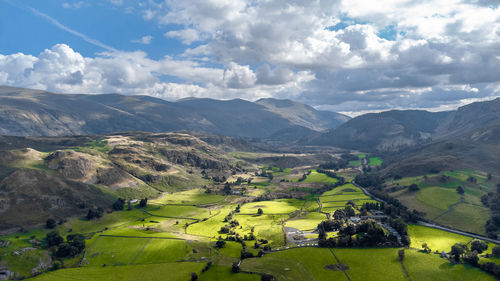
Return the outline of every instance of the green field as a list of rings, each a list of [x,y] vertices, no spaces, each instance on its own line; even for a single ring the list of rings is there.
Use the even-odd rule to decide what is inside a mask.
[[[381,166],[383,162],[381,158],[379,157],[371,157],[370,156],[368,165],[371,166]]]
[[[319,173],[314,169],[313,169],[303,182],[308,183],[321,183],[334,184],[339,181],[338,180],[330,177],[325,174],[321,173]]]
[[[87,267],[63,269],[41,275],[29,280],[44,281],[123,281],[128,280],[132,281],[136,280],[147,281],[158,281],[167,280],[165,281],[189,280],[192,271],[200,273],[204,265],[203,263],[185,262],[181,263],[168,263],[141,265],[132,265],[116,267],[112,266],[100,267]]]
[[[490,210],[482,204],[480,198],[487,193],[489,189],[493,188],[494,182],[486,180],[486,173],[465,170],[463,171],[451,171],[436,175],[429,175],[426,177],[410,177],[399,180],[387,182],[389,194],[399,200],[410,209],[415,209],[425,213],[425,218],[443,225],[454,227],[463,230],[481,234],[485,233],[484,225],[490,217]],[[417,184],[421,190],[411,192],[406,188],[400,189],[412,184]],[[456,186],[463,186],[465,191],[463,195],[458,194],[456,190]],[[474,177],[477,182],[471,182],[467,180],[470,177]],[[396,188],[397,191],[390,191],[391,188]]]
[[[455,243],[460,243],[465,244],[469,243],[473,239],[468,237],[440,230],[422,226],[416,225],[408,225],[408,232],[410,236],[411,240],[410,246],[416,248],[421,249],[423,243],[427,243],[428,247],[433,251],[439,250],[439,252],[444,251],[448,252]]]

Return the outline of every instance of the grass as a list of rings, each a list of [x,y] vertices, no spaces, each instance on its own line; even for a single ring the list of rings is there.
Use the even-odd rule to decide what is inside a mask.
[[[232,273],[230,266],[212,266],[209,270],[201,274],[198,280],[202,281],[222,280],[246,281],[257,281],[261,280],[260,276],[256,274],[238,273]]]
[[[290,213],[299,209],[303,206],[305,202],[300,200],[294,199],[282,199],[278,200],[270,201],[265,201],[253,202],[245,204],[241,207],[240,214],[256,214],[258,209],[261,208],[265,214],[286,214]]]
[[[180,261],[186,257],[190,250],[186,241],[180,240],[156,239],[151,239],[140,253],[135,259],[134,264],[153,263],[159,263]]]
[[[96,240],[94,244],[87,252],[86,256],[89,266],[103,266],[104,264],[109,265],[127,265],[133,262],[135,257],[148,242],[149,239],[137,238],[129,238],[107,237],[101,236]]]
[[[465,244],[469,243],[473,239],[468,237],[432,228],[416,225],[408,225],[408,232],[410,236],[411,242],[410,246],[414,248],[422,249],[422,244],[427,243],[428,247],[433,251],[439,250],[439,252],[444,251],[449,252],[452,246],[456,243],[460,243]]]
[[[306,179],[302,182],[309,183],[319,183],[334,184],[339,181],[338,180],[334,178],[332,178],[322,173],[318,173],[314,168],[309,175],[307,175]]]
[[[353,160],[349,161],[348,165],[352,167],[357,167],[361,165],[361,161],[359,160]]]
[[[398,249],[392,248],[379,249],[375,248],[368,249],[333,249],[333,251],[339,260],[350,267],[347,271],[352,280],[391,280],[395,281],[399,280],[404,281],[406,280],[403,272],[398,260]]]
[[[420,191],[410,192],[406,189],[396,191],[391,193],[392,196],[400,200],[404,205],[410,209],[415,209],[425,213],[425,218],[443,225],[454,227],[463,230],[481,234],[485,233],[484,225],[490,217],[490,211],[486,207],[482,205],[480,198],[487,193],[488,189],[492,188],[492,181],[488,181],[486,173],[468,170],[460,171],[449,171],[436,175],[431,175],[416,177],[405,178],[395,181],[388,181],[389,188],[405,186],[416,184],[420,187]],[[461,196],[456,191],[456,187],[460,185],[465,188],[465,194]],[[475,178],[477,182],[470,182],[466,180],[471,176]]]
[[[406,250],[405,253],[404,264],[412,281],[459,281],[482,280],[480,281],[496,280],[494,277],[476,268],[469,265],[457,264],[451,264],[448,260],[441,258],[436,254],[429,254],[423,253],[413,250]]]
[[[311,212],[301,216],[297,217],[287,221],[286,222],[285,226],[290,227],[292,227],[301,230],[311,230],[317,227],[317,226],[321,221],[326,220],[326,215],[316,212]]]
[[[186,262],[181,263],[168,263],[154,264],[132,265],[116,267],[112,266],[100,267],[86,267],[62,269],[41,275],[29,280],[44,281],[100,281],[104,280],[109,281],[134,281],[138,280],[145,281],[164,281],[189,280],[192,271],[200,274],[201,270],[205,265],[204,263]]]
[[[381,166],[383,162],[381,158],[379,157],[370,157],[369,160],[369,164],[367,165],[372,166]]]
[[[325,265],[333,264],[337,263],[330,251],[324,248],[296,248],[288,250],[272,253],[258,259],[245,259],[241,265],[242,270],[263,273],[271,274],[279,280],[315,280],[319,281],[326,280],[347,280],[343,272],[339,271],[333,271],[324,269]]]
[[[159,198],[151,201],[153,203],[168,204],[177,204],[198,205],[211,204],[222,201],[224,198],[224,196],[213,194],[206,194],[204,189],[193,189],[186,191],[173,193],[171,194],[166,194]]]

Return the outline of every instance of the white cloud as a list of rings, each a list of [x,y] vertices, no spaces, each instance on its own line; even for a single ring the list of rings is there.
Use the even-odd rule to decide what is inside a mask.
[[[77,1],[79,2],[67,3],[69,2],[64,2],[62,5],[63,8],[70,9],[79,9],[84,6],[90,4],[83,2],[85,1]]]
[[[383,0],[379,1],[345,0],[290,1],[286,0],[202,0],[182,1],[167,0],[140,2],[137,7],[145,20],[156,20],[167,38],[174,38],[187,45],[182,55],[155,60],[150,59],[142,52],[129,53],[121,52],[66,27],[44,14],[38,14],[61,28],[107,49],[110,53],[93,58],[81,57],[61,47],[54,48],[35,57],[19,54],[0,57],[0,81],[8,81],[68,91],[97,92],[113,91],[136,93],[150,93],[167,98],[188,95],[217,97],[221,98],[240,97],[251,99],[262,97],[286,97],[347,112],[359,110],[371,111],[392,108],[445,108],[468,101],[500,95],[500,61],[497,56],[500,45],[500,7],[492,0],[447,0],[437,1]],[[170,83],[164,76],[175,77],[176,83]],[[135,42],[151,42],[146,36]]]
[[[164,35],[167,37],[172,38],[176,38],[180,39],[183,44],[189,45],[197,41],[203,40],[201,34],[196,30],[191,28],[187,28],[187,29],[167,31]]]
[[[139,39],[133,40],[131,40],[131,42],[141,44],[150,44],[153,38],[153,36],[149,35],[145,36],[144,36]]]

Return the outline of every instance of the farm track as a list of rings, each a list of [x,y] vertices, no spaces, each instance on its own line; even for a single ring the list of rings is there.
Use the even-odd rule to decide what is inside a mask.
[[[338,264],[342,263],[340,261],[331,248],[328,248],[334,257]],[[346,271],[347,270],[342,270],[342,271],[345,275],[348,280],[351,281],[352,281],[352,280]]]
[[[326,215],[328,220],[330,219],[330,213],[324,212],[322,210],[322,204],[318,198],[317,201],[317,202],[319,206],[318,211],[318,212]]]

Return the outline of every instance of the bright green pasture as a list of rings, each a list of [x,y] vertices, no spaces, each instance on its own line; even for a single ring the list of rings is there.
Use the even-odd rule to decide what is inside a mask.
[[[286,222],[285,226],[290,227],[292,227],[301,230],[311,230],[317,227],[318,224],[322,221],[326,220],[326,216],[327,215],[316,212],[311,212],[302,216],[296,217],[287,221]]]
[[[347,272],[352,280],[388,280],[395,281],[399,280],[404,281],[406,280],[400,264],[398,260],[398,249],[394,248],[388,248],[348,249],[338,249],[334,248],[333,251],[339,260],[350,267]]]
[[[167,194],[162,195],[159,199],[151,200],[152,203],[171,204],[177,204],[198,205],[209,204],[219,202],[223,200],[224,196],[213,194],[206,194],[204,189],[194,189],[186,191]]]
[[[383,162],[381,158],[377,157],[370,157],[369,160],[369,164],[367,165],[372,166],[381,166]]]
[[[353,161],[349,161],[348,165],[352,167],[356,167],[361,165],[361,161],[359,160],[351,160]]]
[[[490,211],[488,208],[480,206],[468,204],[459,204],[452,207],[450,212],[446,213],[435,220],[436,222],[444,225],[448,225],[467,231],[475,233],[485,233],[485,225],[490,216]]]
[[[114,267],[116,266],[96,267],[90,267],[70,268],[54,271],[41,275],[29,280],[44,281],[131,281],[166,281],[189,280],[191,276],[191,272],[196,272],[200,274],[201,270],[205,265],[204,263],[186,262],[181,262],[177,263],[146,264],[138,265],[133,265]]]
[[[404,264],[412,281],[461,281],[482,280],[480,281],[496,280],[494,277],[476,268],[469,265],[459,264],[454,264],[447,260],[442,258],[437,254],[428,254],[412,250],[406,250],[405,253]]]
[[[186,241],[182,240],[160,239],[151,239],[140,253],[135,259],[134,264],[151,263],[157,263],[172,262],[179,261],[185,258],[190,251],[190,247],[188,245]]]
[[[73,233],[90,233],[95,232],[102,231],[106,228],[111,229],[120,227],[128,224],[146,219],[151,216],[138,209],[134,209],[130,211],[116,211],[112,213],[108,214],[104,214],[101,218],[94,220],[89,220],[78,218],[73,218],[69,219],[67,223],[63,224],[59,231],[62,233],[66,233],[71,229]]]
[[[302,182],[309,183],[321,183],[334,184],[339,181],[338,180],[334,178],[330,177],[325,174],[321,173],[318,173],[314,168],[309,175],[307,175],[306,179]]]
[[[288,250],[272,253],[258,259],[245,259],[241,265],[242,270],[263,273],[271,274],[279,280],[315,280],[319,281],[326,280],[347,280],[343,272],[339,271],[333,271],[324,269],[325,265],[333,264],[337,263],[335,259],[329,250],[325,248],[295,248]]]
[[[233,210],[235,209],[235,206],[226,206],[216,210],[212,210],[213,216],[206,220],[207,221],[202,221],[198,223],[190,225],[187,229],[187,233],[190,234],[202,236],[207,237],[216,238],[220,235],[219,231],[221,227],[228,223],[223,222],[224,218]]]
[[[259,239],[264,239],[268,240],[271,246],[280,246],[284,244],[284,236],[282,228],[282,223],[289,217],[286,215],[265,215],[260,216],[248,215],[236,215],[235,217],[238,221],[241,227],[235,230],[242,236],[246,234],[250,234],[251,229],[253,226],[255,236]]]
[[[134,259],[148,242],[149,238],[132,238],[110,237],[100,236],[87,251],[86,256],[89,266],[103,266],[104,264],[109,265],[126,265],[132,263]]]
[[[246,281],[257,281],[261,280],[261,276],[256,274],[238,273],[232,273],[230,266],[212,266],[209,270],[204,273],[200,275],[198,280],[203,281],[223,280]]]
[[[149,205],[147,211],[156,216],[180,217],[195,218],[199,219],[209,216],[209,210],[202,208],[198,208],[194,206],[188,206],[166,205]]]
[[[427,243],[428,247],[433,251],[438,250],[439,252],[444,251],[449,252],[453,244],[457,243],[468,244],[472,239],[472,238],[436,229],[418,225],[408,225],[408,231],[411,241],[411,247],[415,248],[422,249],[422,244]]]
[[[264,214],[287,214],[300,209],[304,206],[305,201],[294,199],[280,199],[272,201],[261,201],[248,203],[241,206],[240,214],[256,214],[259,208],[263,209]]]

